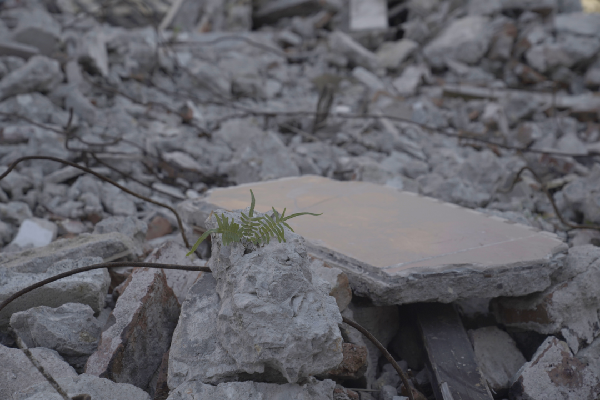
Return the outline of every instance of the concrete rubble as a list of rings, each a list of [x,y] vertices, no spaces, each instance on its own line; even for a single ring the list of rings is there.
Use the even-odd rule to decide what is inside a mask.
[[[396,0],[147,0],[108,6],[105,0],[7,0],[0,3],[0,175],[22,156],[57,157],[84,166],[143,197],[129,195],[99,177],[49,159],[21,161],[0,183],[0,301],[41,280],[75,268],[110,261],[163,263],[212,268],[213,273],[171,270],[97,269],[62,279],[23,295],[0,312],[0,356],[16,378],[0,366],[0,399],[62,399],[16,347],[10,326],[69,395],[88,394],[94,399],[131,399],[244,398],[250,395],[268,399],[399,399],[409,393],[380,351],[340,317],[355,319],[387,347],[411,377],[418,398],[435,399],[434,381],[411,306],[425,302],[456,304],[471,340],[478,367],[495,395],[512,399],[597,398],[600,379],[600,299],[597,295],[600,263],[600,13],[592,11],[591,0],[404,1]],[[254,190],[257,212],[323,212],[319,217],[303,216],[289,221],[288,241],[255,248],[241,244],[223,246],[220,235],[211,235],[190,258],[176,216],[157,202],[177,210],[190,244],[215,223],[210,213],[221,208],[234,219],[250,204],[249,188]]]

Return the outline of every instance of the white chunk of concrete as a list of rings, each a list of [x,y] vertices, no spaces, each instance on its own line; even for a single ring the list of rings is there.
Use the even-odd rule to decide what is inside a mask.
[[[37,218],[32,218],[30,219],[26,219],[21,225],[16,236],[13,240],[10,245],[15,245],[23,248],[31,246],[34,247],[42,247],[48,245],[56,238],[57,232],[57,225],[49,221]]]

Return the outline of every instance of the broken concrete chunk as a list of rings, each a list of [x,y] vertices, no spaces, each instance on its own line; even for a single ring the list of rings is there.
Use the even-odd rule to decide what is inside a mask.
[[[286,384],[276,384],[256,382],[249,381],[245,382],[238,382],[222,383],[216,386],[204,384],[198,380],[187,381],[173,391],[171,393],[167,400],[186,400],[191,397],[201,399],[221,400],[255,398],[259,399],[280,400],[294,399],[295,400],[333,400],[333,393],[336,383],[331,380],[318,381],[313,378],[309,382],[302,385],[288,383]]]
[[[477,63],[484,55],[487,51],[491,41],[492,32],[489,28],[489,21],[486,17],[480,16],[467,16],[452,22],[450,26],[441,33],[429,44],[424,48],[423,53],[431,65],[436,68],[440,68],[444,67],[446,63],[445,59],[451,59],[471,65]]]
[[[16,42],[8,41],[4,40],[0,40],[0,56],[12,56],[27,59],[39,54],[38,48],[20,43]]]
[[[337,366],[342,360],[342,340],[338,326],[342,319],[334,299],[313,286],[306,252],[302,238],[285,228],[286,242],[278,243],[275,239],[266,245],[247,249],[239,242],[224,247],[220,235],[214,235],[212,242],[211,274],[205,274],[192,286],[183,305],[180,320],[174,334],[169,359],[169,387],[174,389],[186,380],[195,379],[211,384],[247,377],[273,382],[295,382],[302,378],[321,373]],[[239,224],[240,212],[224,212],[225,217],[234,218]],[[212,324],[202,323],[208,319],[216,322]]]
[[[6,203],[0,203],[0,219],[14,225],[21,225],[25,220],[33,217],[33,213],[27,203],[19,201],[13,201]]]
[[[344,311],[352,299],[352,293],[347,275],[340,269],[335,267],[332,267],[322,261],[317,259],[313,259],[309,266],[313,275],[313,284],[315,283],[314,279],[317,277],[325,281],[329,286],[328,294],[335,298],[340,312]]]
[[[100,378],[87,374],[83,374],[78,376],[72,377],[60,378],[56,380],[59,385],[67,394],[71,398],[82,395],[90,395],[93,400],[151,400],[150,396],[141,389],[129,384],[121,383],[116,383],[108,379]],[[13,395],[13,400],[64,400],[46,380],[44,382],[36,384],[25,389],[21,388]]]
[[[343,343],[343,361],[335,368],[327,372],[327,376],[333,379],[350,379],[355,380],[361,378],[367,370],[368,361],[368,353],[366,347],[350,343]]]
[[[535,232],[530,228],[497,220],[476,212],[436,200],[364,182],[341,182],[314,176],[304,176],[209,191],[204,198],[183,202],[180,207],[185,222],[205,228],[204,221],[212,211],[218,209],[241,209],[249,203],[249,189],[253,190],[256,200],[256,211],[267,212],[272,206],[281,211],[287,207],[286,213],[305,211],[324,214],[318,217],[295,218],[289,221],[290,226],[305,238],[310,254],[347,273],[354,293],[371,298],[376,305],[400,304],[423,301],[450,302],[460,298],[479,297],[516,296],[543,290],[551,285],[550,275],[555,268],[550,262],[568,247],[552,234]],[[364,224],[348,225],[348,215],[360,215],[370,221],[373,227],[366,236]]]
[[[32,308],[26,311],[14,313],[9,321],[11,326],[28,347],[43,347],[57,351],[67,362],[79,371],[82,371],[87,359],[97,348],[101,333],[101,326],[94,316],[94,311],[87,305],[75,303],[67,303],[57,308],[42,306]]]
[[[129,383],[145,390],[150,390],[151,381],[162,361],[163,354],[169,349],[172,334],[179,316],[180,306],[164,275],[160,269],[135,269],[126,282],[126,288],[118,300],[111,317],[114,324],[104,331],[96,352],[89,357],[85,369],[85,373],[107,378],[119,383]]]
[[[370,30],[383,30],[388,28],[387,7],[387,0],[372,0],[368,1],[360,0],[350,0],[350,21],[349,26],[351,31]]]
[[[340,31],[334,31],[329,35],[328,42],[329,47],[332,52],[339,54],[345,57],[355,66],[361,66],[371,71],[375,71],[379,67],[379,62],[376,55],[364,47],[346,34]]]
[[[20,226],[16,236],[10,244],[12,246],[16,246],[21,248],[34,247],[43,247],[51,243],[56,238],[57,232],[57,225],[52,222],[42,219],[34,218],[24,220]]]
[[[498,321],[508,326],[518,327],[546,334],[561,334],[575,353],[581,348],[592,342],[600,333],[600,298],[594,287],[600,286],[600,248],[590,245],[571,248],[564,262],[565,266],[556,274],[556,278],[563,278],[547,289],[540,293],[520,298],[501,298],[493,301],[493,307]]]
[[[16,312],[28,310],[33,307],[42,306],[57,307],[67,303],[80,303],[89,305],[96,313],[104,308],[105,298],[110,282],[110,277],[106,269],[97,269],[73,275],[45,285],[16,299],[0,312],[0,329],[7,327],[11,315]],[[97,264],[103,261],[101,257],[81,257],[76,261],[68,259],[44,265],[43,268],[24,268],[25,263],[18,259],[0,269],[0,301],[3,301],[18,291],[35,283],[64,272],[90,265]]]
[[[376,52],[377,57],[381,66],[391,70],[395,70],[399,68],[402,63],[409,57],[418,46],[417,43],[409,39],[402,39],[397,42],[384,42]]]
[[[307,16],[316,13],[322,9],[324,2],[316,0],[265,0],[258,3],[253,15],[253,19],[257,25],[273,23],[282,18],[287,18],[295,16]]]
[[[516,345],[513,339],[505,332],[494,326],[468,331],[468,334],[474,349],[475,358],[483,376],[486,380],[490,388],[496,393],[502,393],[506,392],[513,382],[513,378],[520,368],[525,364],[526,360]]]
[[[50,57],[58,48],[60,40],[61,28],[59,23],[54,20],[50,14],[40,7],[36,7],[29,10],[23,10],[22,14],[19,19],[18,24],[13,32],[12,37],[15,41],[35,47],[43,54]]]
[[[63,81],[63,76],[58,61],[40,55],[31,57],[26,64],[5,76],[0,82],[0,100],[4,100],[12,96],[19,94],[38,91],[45,92],[50,90]]]
[[[546,339],[533,356],[530,362],[526,363],[518,372],[515,378],[516,379],[510,390],[510,398],[517,400],[596,400],[600,394],[600,379],[590,368],[586,368],[586,364],[573,356],[567,344],[551,336]]]
[[[8,400],[14,398],[12,394],[37,383],[47,383],[46,379],[31,362],[22,350],[14,348],[10,348],[0,345],[0,365],[2,365],[0,376],[0,398]],[[55,379],[66,377],[74,378],[78,376],[73,368],[63,361],[56,351],[43,348],[35,348],[30,350],[35,359],[39,362],[46,372]]]
[[[189,250],[177,243],[169,241],[156,248],[146,259],[145,262],[183,265],[190,266],[204,266],[206,262],[197,258],[195,255],[185,256]],[[168,285],[172,289],[180,304],[182,305],[190,288],[203,273],[199,272],[166,269],[162,271],[165,274]]]

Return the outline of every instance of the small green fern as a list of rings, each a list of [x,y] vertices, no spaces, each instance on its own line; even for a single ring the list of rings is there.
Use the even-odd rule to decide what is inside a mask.
[[[242,226],[222,215],[215,214],[218,227],[214,229],[207,230],[196,242],[186,256],[193,254],[201,243],[212,233],[218,233],[222,234],[223,245],[228,245],[234,242],[240,242],[244,237],[256,245],[264,244],[268,244],[272,237],[276,237],[280,243],[286,241],[284,235],[284,226],[288,228],[293,232],[293,230],[285,221],[291,218],[306,214],[316,216],[323,215],[306,212],[296,213],[289,216],[285,217],[286,208],[280,215],[272,206],[273,214],[274,219],[266,215],[254,217],[255,198],[251,189],[251,205],[248,215],[241,213]]]

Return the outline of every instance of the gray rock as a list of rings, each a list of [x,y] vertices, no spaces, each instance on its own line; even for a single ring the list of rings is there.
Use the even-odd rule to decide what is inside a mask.
[[[558,0],[502,0],[502,6],[503,10],[511,10],[530,11],[546,15],[550,14],[556,10],[558,6]]]
[[[274,239],[267,245],[256,247],[239,243],[223,246],[220,235],[214,235],[212,242],[212,257],[209,263],[213,275],[204,274],[192,287],[183,306],[180,320],[174,335],[170,352],[168,385],[172,390],[187,380],[195,379],[208,383],[215,383],[247,377],[274,382],[295,382],[309,376],[322,373],[337,366],[342,360],[342,340],[338,326],[342,319],[334,299],[322,287],[314,288],[303,238],[285,229],[286,242],[278,243]],[[240,221],[238,212],[224,212],[224,216]],[[206,222],[212,227],[217,225],[213,217]],[[216,321],[213,325],[200,322],[208,320]]]
[[[208,398],[216,400],[251,398],[275,400],[285,400],[289,399],[302,400],[333,400],[333,393],[335,386],[335,382],[331,380],[318,381],[313,378],[310,382],[302,385],[288,383],[286,384],[278,384],[255,382],[250,381],[244,382],[238,382],[222,383],[216,386],[205,384],[197,380],[187,381],[172,391],[167,400],[185,400],[190,398],[189,396],[196,398]]]
[[[392,82],[392,84],[398,93],[402,96],[411,96],[416,94],[419,86],[422,82],[424,75],[425,77],[428,73],[425,67],[421,66],[408,66],[402,71],[401,75]]]
[[[76,302],[89,305],[95,312],[99,312],[104,306],[105,298],[110,282],[110,277],[106,269],[98,269],[70,276],[48,284],[16,299],[0,312],[0,329],[7,326],[11,315],[15,312],[27,310],[33,307],[45,305],[45,306],[56,307],[66,303]],[[14,268],[9,268],[10,263],[0,271],[0,302],[18,291],[42,280],[70,270],[102,262],[102,258],[96,257],[82,257],[75,261],[67,258],[49,265],[45,265],[43,269],[31,269],[23,268],[23,264],[18,265]]]
[[[192,266],[204,266],[205,262],[199,259],[194,255],[187,257],[186,255],[189,250],[184,247],[180,244],[169,241],[154,249],[152,253],[146,258],[145,262],[173,264]],[[180,304],[182,305],[190,288],[203,273],[199,272],[176,270],[167,269],[162,271],[166,277],[168,285],[172,289]]]
[[[418,45],[417,43],[409,39],[402,39],[396,42],[384,42],[377,51],[376,55],[381,66],[391,70],[395,70],[399,68],[402,63],[414,52]]]
[[[554,17],[554,28],[557,33],[567,33],[585,36],[593,36],[600,37],[600,15],[594,13],[572,12],[573,13],[559,14]]]
[[[104,32],[100,30],[93,30],[86,33],[79,45],[79,62],[83,64],[87,69],[106,77],[109,73],[109,65],[108,56],[106,48],[106,38]]]
[[[19,248],[38,247],[43,247],[49,244],[56,239],[57,231],[57,226],[52,222],[43,219],[35,218],[30,218],[23,221],[19,228],[16,236],[10,244],[10,246],[15,246]]]
[[[6,75],[0,82],[0,101],[19,94],[38,91],[44,92],[50,90],[62,81],[63,77],[58,61],[42,56],[33,56],[24,66]]]
[[[86,394],[90,395],[93,400],[150,400],[151,398],[146,392],[130,384],[116,383],[110,380],[86,374],[73,377],[55,379],[59,386],[65,390],[68,396],[72,398],[76,396]],[[13,396],[12,400],[63,400],[63,397],[59,395],[47,381],[33,385],[25,389],[20,388]]]
[[[387,347],[398,332],[399,326],[399,319],[398,308],[395,306],[373,307],[360,307],[351,303],[348,307],[352,310],[353,316],[355,321],[369,331],[382,344]],[[365,340],[365,344],[368,352],[368,366],[365,375],[368,387],[374,384],[378,367],[378,362],[382,354],[378,348],[369,341]]]
[[[254,22],[259,25],[264,24],[273,23],[283,18],[287,18],[295,16],[307,16],[315,13],[321,10],[325,2],[321,2],[317,0],[262,0],[256,5],[256,9],[253,14]]]
[[[0,56],[9,56],[18,57],[24,59],[28,59],[31,57],[39,54],[38,48],[20,43],[6,40],[0,40]]]
[[[567,344],[554,337],[548,337],[541,345],[533,356],[531,361],[526,363],[517,373],[515,381],[510,390],[510,398],[517,400],[595,400],[600,394],[600,381],[598,377],[590,368],[586,368],[586,364],[573,356]]]
[[[482,58],[487,51],[491,41],[492,33],[489,27],[489,21],[486,17],[478,16],[468,16],[456,20],[430,43],[423,50],[425,56],[431,65],[436,68],[440,68],[445,66],[447,58],[468,64],[475,64]]]
[[[598,189],[596,183],[600,177],[600,165],[594,165],[587,177],[580,178],[564,186],[562,191],[564,202],[559,208],[563,213],[571,213],[575,212],[583,215],[584,220],[596,224],[600,224],[600,189]]]
[[[445,178],[435,172],[429,174],[420,176],[417,180],[421,188],[420,192],[425,195],[441,199],[445,201],[461,205],[465,207],[473,208],[482,207],[488,204],[490,197],[489,193],[457,177],[451,178]]]
[[[10,348],[0,345],[0,364],[2,368],[0,372],[0,398],[8,400],[14,398],[12,394],[37,383],[47,383],[46,379],[37,369],[20,349]],[[77,374],[74,369],[61,359],[57,352],[49,349],[41,348],[35,348],[30,350],[34,357],[49,374],[55,379],[59,379],[64,377],[75,378]]]
[[[94,311],[87,305],[75,303],[67,303],[57,308],[42,306],[32,308],[26,311],[14,313],[11,317],[10,322],[11,326],[28,347],[43,347],[57,351],[67,362],[80,372],[83,368],[88,357],[96,350],[101,333],[101,326],[94,316]]]
[[[104,219],[95,225],[93,233],[96,234],[105,234],[113,232],[119,232],[125,235],[133,241],[136,245],[136,254],[140,255],[143,253],[142,248],[145,241],[148,228],[147,223],[134,217],[114,216],[116,217],[109,217]]]
[[[506,392],[513,382],[513,377],[526,362],[526,360],[516,345],[513,339],[505,332],[494,326],[491,326],[468,331],[468,334],[474,349],[475,358],[483,376],[486,380],[490,388],[496,393]]]
[[[394,400],[396,396],[397,397],[398,393],[396,387],[388,385],[384,385],[381,390],[380,395],[381,400]]]
[[[116,216],[133,216],[137,214],[137,209],[134,201],[134,197],[107,183],[104,186],[100,197],[107,212]]]
[[[6,203],[0,203],[0,219],[14,225],[21,225],[25,220],[33,217],[30,207],[26,203],[19,201],[14,201]],[[9,174],[7,177],[11,175]]]
[[[298,176],[300,172],[289,151],[278,136],[271,132],[266,132],[258,128],[254,122],[255,121],[240,119],[226,121],[217,132],[213,133],[214,138],[224,142],[235,152],[231,161],[222,164],[220,170],[228,174],[230,180],[238,184],[291,176]]]
[[[358,66],[359,67],[354,68],[352,72],[352,76],[360,82],[362,83],[370,89],[376,92],[385,91],[385,84],[374,74],[362,67]]]
[[[31,188],[33,184],[30,178],[22,174],[17,171],[13,171],[3,179],[0,183],[0,188],[4,189],[5,191],[9,192],[13,200],[20,200],[23,196],[25,190]],[[7,170],[7,167],[0,166],[0,170],[2,173]]]
[[[131,250],[134,246],[127,237],[119,233],[113,233],[105,235],[82,234],[76,238],[58,240],[45,247],[29,250],[18,253],[0,253],[0,301],[29,285],[64,271],[82,266],[102,262],[104,258]],[[43,305],[57,307],[65,303],[72,302],[88,304],[97,312],[104,307],[104,299],[110,280],[107,270],[99,269],[75,275],[44,286],[16,300],[0,312],[0,327],[7,326],[11,314],[18,311],[23,311],[33,307]],[[81,261],[63,261],[71,258],[77,259]]]
[[[322,261],[317,259],[313,259],[309,266],[313,277],[313,285],[317,286],[317,279],[321,279],[326,282],[328,287],[326,291],[331,296],[335,298],[340,312],[344,311],[352,299],[352,293],[347,275],[343,271],[338,268],[330,266]]]
[[[36,7],[22,12],[17,25],[13,32],[12,37],[15,41],[35,47],[43,54],[50,57],[57,50],[60,41],[61,27],[44,8]]]
[[[521,298],[503,298],[497,299],[492,302],[494,310],[499,322],[512,327],[518,327],[546,334],[561,334],[575,353],[581,348],[590,343],[600,334],[600,298],[594,288],[600,284],[600,248],[590,245],[571,248],[564,262],[564,266],[554,273],[554,285],[540,293]]]
[[[0,220],[0,246],[2,246],[10,242],[12,239],[14,235],[14,229],[11,225],[4,222]]]
[[[173,331],[177,323],[180,307],[176,297],[167,284],[165,276],[160,269],[135,269],[126,282],[124,292],[119,298],[111,317],[113,324],[103,332],[97,351],[90,356],[86,364],[85,373],[109,379],[115,382],[132,384],[145,390],[151,390],[151,380],[161,364],[163,355],[169,348]]]
[[[502,0],[470,0],[468,3],[468,14],[472,15],[491,16],[499,13],[502,9]]]
[[[376,55],[351,38],[350,36],[340,31],[333,31],[328,38],[328,44],[331,51],[347,58],[354,66],[361,66],[371,71],[375,71],[379,66],[379,62]]]

